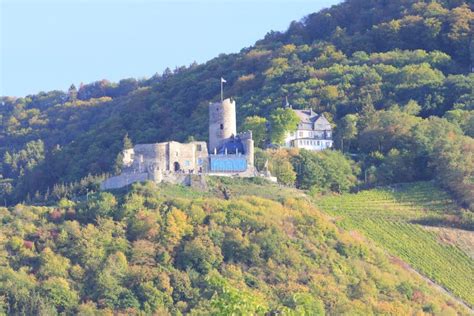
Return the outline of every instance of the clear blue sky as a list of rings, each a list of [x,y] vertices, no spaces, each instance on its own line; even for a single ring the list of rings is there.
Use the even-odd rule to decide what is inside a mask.
[[[79,0],[68,1],[51,0],[47,1],[33,0],[0,0],[1,53],[0,58],[0,95],[19,96],[57,89],[66,90],[72,82],[77,85],[103,79],[114,81],[131,77],[139,78],[148,77],[169,67],[188,65],[194,61],[202,63],[222,53],[231,53],[253,44],[270,30],[285,31],[292,20],[299,20],[306,15],[341,1],[339,0],[275,0],[238,1],[234,0],[159,1],[135,0],[99,0],[95,1]]]

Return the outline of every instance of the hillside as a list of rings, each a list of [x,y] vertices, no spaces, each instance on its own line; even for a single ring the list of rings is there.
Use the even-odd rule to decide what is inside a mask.
[[[340,226],[348,230],[358,230],[394,255],[402,259],[424,275],[442,286],[472,306],[474,305],[474,297],[472,290],[474,283],[474,262],[472,255],[474,248],[474,233],[471,226],[470,231],[454,228],[461,226],[455,221],[449,221],[449,218],[456,219],[457,209],[450,196],[431,183],[421,183],[407,184],[339,196],[326,197],[316,202],[324,211],[337,218]],[[444,233],[449,230],[457,234],[455,238],[448,239]]]
[[[474,163],[472,154],[474,129],[474,75],[468,71],[472,62],[471,22],[473,18],[472,2],[457,0],[427,3],[414,0],[374,1],[347,0],[340,5],[309,15],[299,22],[293,22],[285,33],[271,32],[254,46],[242,49],[239,53],[219,56],[203,64],[169,70],[145,80],[125,79],[115,84],[105,80],[70,88],[68,92],[54,91],[18,98],[2,96],[0,107],[0,158],[1,198],[7,205],[26,200],[38,202],[61,196],[60,184],[78,181],[89,175],[95,176],[114,172],[115,159],[123,146],[122,140],[127,133],[135,144],[170,140],[207,139],[207,105],[219,97],[219,77],[227,79],[226,95],[236,98],[240,125],[246,117],[257,116],[268,119],[272,110],[280,106],[286,95],[295,108],[310,107],[318,113],[324,113],[336,128],[336,144],[339,149],[356,155],[362,168],[360,175],[366,174],[371,185],[431,179],[436,178],[467,207],[474,205],[472,200]]]
[[[76,203],[63,199],[54,208],[18,205],[11,210],[0,208],[0,218],[3,224],[0,229],[0,311],[9,314],[52,314],[63,312],[84,315],[114,311],[120,314],[156,313],[161,315],[187,313],[195,315],[214,314],[218,315],[280,313],[284,315],[319,314],[420,314],[467,315],[468,311],[382,251],[357,233],[341,231],[324,215],[311,205],[307,197],[293,190],[250,180],[233,181],[213,179],[209,191],[195,191],[189,188],[148,183],[134,185],[130,191],[94,194],[85,201]],[[216,197],[225,188],[234,196],[228,200]],[[256,195],[245,195],[245,188],[252,190]],[[272,196],[276,193],[274,200],[258,196]]]
[[[184,66],[141,80],[130,78],[115,83],[104,80],[70,87],[69,91],[50,91],[22,97],[0,97],[0,205],[0,256],[0,314],[41,315],[71,314],[164,315],[248,315],[252,314],[313,315],[375,315],[472,315],[474,278],[474,81],[473,2],[465,0],[441,0],[429,3],[422,0],[348,0],[290,23],[286,32],[270,32],[261,40],[235,54],[223,54],[203,64]],[[208,140],[208,103],[220,99],[220,77],[226,78],[225,95],[236,99],[239,130],[251,130],[256,141],[255,162],[259,171],[267,167],[281,182],[273,185],[262,179],[207,178],[207,190],[147,182],[111,192],[99,191],[98,182],[120,170],[120,151],[134,144],[172,141]],[[294,109],[309,108],[324,115],[332,123],[335,149],[318,152],[280,148],[273,138],[275,117],[287,97]]]

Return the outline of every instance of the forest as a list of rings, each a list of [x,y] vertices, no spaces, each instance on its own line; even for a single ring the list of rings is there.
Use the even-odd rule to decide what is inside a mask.
[[[262,149],[279,137],[261,127],[270,121],[287,96],[294,108],[312,108],[315,112],[324,114],[335,127],[336,147],[358,166],[357,180],[350,188],[433,179],[454,194],[464,208],[473,208],[473,194],[474,76],[471,70],[474,58],[472,33],[473,5],[467,1],[453,0],[424,2],[412,0],[380,1],[349,0],[340,4],[307,16],[300,21],[293,21],[286,32],[271,32],[254,45],[234,54],[221,55],[205,63],[179,67],[143,80],[125,79],[115,83],[103,80],[70,88],[68,92],[52,91],[21,97],[1,97],[0,110],[0,195],[3,204],[10,205],[23,201],[44,201],[53,196],[61,197],[64,188],[115,172],[117,156],[124,146],[123,139],[127,135],[134,144],[171,140],[207,140],[207,104],[219,97],[219,77],[225,77],[227,81],[226,94],[236,99],[239,127],[253,130]],[[301,186],[300,180],[289,184]]]
[[[264,38],[234,54],[222,54],[205,63],[168,69],[147,79],[104,80],[71,85],[68,91],[51,91],[25,96],[1,96],[0,104],[0,315],[184,315],[322,315],[326,314],[461,315],[472,313],[473,253],[438,233],[455,230],[469,237],[474,229],[474,3],[466,0],[348,0],[290,23],[286,32],[269,32]],[[227,79],[225,95],[236,99],[239,131],[252,130],[257,148],[254,156],[258,170],[268,167],[280,184],[271,184],[259,178],[237,179],[207,178],[207,190],[146,182],[120,190],[99,192],[98,182],[120,170],[120,151],[135,144],[174,140],[183,142],[208,139],[208,103],[220,99],[220,77]],[[296,126],[292,114],[282,108],[287,99],[295,109],[309,108],[324,115],[333,126],[335,149],[321,152],[279,148],[283,134]],[[443,292],[422,278],[428,278],[448,292]]]
[[[468,315],[468,310],[427,283],[382,250],[354,232],[342,231],[311,204],[303,194],[273,185],[246,180],[239,183],[213,179],[210,191],[198,191],[185,187],[157,185],[151,182],[133,185],[129,191],[97,193],[80,203],[61,198],[56,208],[17,204],[11,211],[0,207],[0,313],[28,315],[182,315],[267,315],[379,314],[403,315],[412,314]],[[233,198],[226,201],[219,192],[224,188],[233,193]],[[253,196],[241,194],[238,185],[255,192]]]

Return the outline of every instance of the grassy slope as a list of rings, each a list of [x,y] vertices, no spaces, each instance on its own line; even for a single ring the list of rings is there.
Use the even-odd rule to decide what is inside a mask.
[[[456,207],[444,191],[440,190],[430,183],[418,183],[414,184],[382,189],[377,189],[348,195],[325,197],[316,202],[325,212],[338,218],[338,224],[347,229],[358,230],[394,255],[399,257],[419,271],[471,305],[474,305],[474,261],[460,248],[454,244],[442,242],[434,231],[416,223],[419,219],[440,217],[443,211],[452,211]],[[472,238],[472,232],[464,232]]]
[[[435,227],[427,227],[416,223],[417,220],[432,219],[444,219],[446,213],[451,213],[456,206],[447,193],[429,182],[420,182],[413,184],[405,184],[392,187],[363,191],[357,194],[325,197],[315,202],[324,213],[337,217],[336,225],[346,230],[351,230],[350,235],[356,239],[362,239],[353,230],[358,230],[376,243],[373,247],[380,247],[408,263],[416,270],[453,294],[469,306],[474,306],[474,296],[471,290],[474,285],[474,262],[467,254],[466,247],[459,247],[455,242],[447,243],[442,241]],[[208,192],[198,191],[188,187],[164,185],[160,187],[160,193],[168,197],[202,198],[221,195],[224,188],[230,195],[231,199],[249,196],[256,196],[282,202],[289,198],[295,198],[312,200],[301,191],[271,183],[242,179],[210,178],[208,182],[210,187]],[[461,230],[464,238],[472,238],[472,232]],[[403,262],[393,260],[394,265],[406,268]]]
[[[465,242],[462,246],[453,241],[448,243],[444,237],[433,228],[420,225],[417,221],[428,219],[433,220],[445,218],[445,214],[455,211],[456,206],[448,194],[429,182],[420,182],[413,184],[407,184],[338,196],[325,197],[315,202],[325,213],[338,218],[337,224],[345,229],[358,230],[394,255],[402,259],[420,272],[445,288],[471,306],[474,306],[474,295],[472,291],[474,284],[474,262],[467,251]],[[240,180],[220,179],[210,184],[214,191],[218,191],[225,187],[233,196],[255,195],[276,200],[282,200],[289,197],[304,196],[300,191],[281,187],[277,185],[269,184],[261,185]],[[474,233],[458,229],[458,234],[462,234],[464,239],[472,239]],[[175,195],[177,188],[166,187]]]
[[[166,198],[188,198],[192,199],[217,197],[224,198],[223,190],[226,190],[229,197],[234,198],[249,196],[256,196],[267,199],[282,202],[286,199],[291,198],[297,198],[308,199],[303,191],[278,185],[262,179],[235,179],[223,177],[208,177],[207,181],[208,185],[208,190],[201,190],[185,186],[161,184],[159,187],[161,197]],[[127,192],[126,189],[122,191]]]

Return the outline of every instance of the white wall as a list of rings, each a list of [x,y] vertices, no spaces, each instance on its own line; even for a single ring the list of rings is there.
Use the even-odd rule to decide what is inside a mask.
[[[323,132],[315,131],[299,130],[290,134],[289,132],[284,142],[285,147],[291,147],[302,148],[310,150],[322,150],[333,147],[333,140],[328,140],[316,139],[313,137],[319,138],[323,136]],[[330,133],[328,136],[330,137]],[[300,139],[305,138],[307,139]]]
[[[325,140],[305,139],[296,139],[298,140],[294,140],[293,145],[292,147],[308,149],[309,150],[323,150],[329,148],[331,148],[333,144],[333,140]]]

